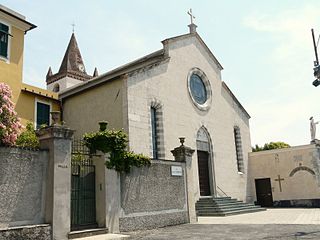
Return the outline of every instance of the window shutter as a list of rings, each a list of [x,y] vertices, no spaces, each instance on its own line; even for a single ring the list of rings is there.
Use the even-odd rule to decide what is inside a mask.
[[[153,158],[153,159],[157,159],[158,157],[158,148],[157,137],[158,139],[157,132],[157,110],[153,107],[151,107],[151,120],[152,140]]]
[[[8,57],[8,39],[9,27],[6,25],[0,23],[0,55],[6,58]]]
[[[41,127],[43,124],[49,125],[50,117],[49,119],[50,111],[50,107],[49,105],[38,102],[37,103],[37,129]]]
[[[238,172],[240,172],[244,173],[244,165],[243,154],[242,145],[240,129],[238,127],[234,127],[234,136],[235,142],[236,154],[237,164]]]

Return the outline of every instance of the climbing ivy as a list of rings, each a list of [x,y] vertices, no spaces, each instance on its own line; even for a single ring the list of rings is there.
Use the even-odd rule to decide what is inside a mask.
[[[84,134],[84,143],[89,149],[92,154],[98,150],[99,151],[110,154],[109,160],[107,160],[105,164],[108,169],[114,169],[119,172],[124,172],[129,173],[132,167],[150,166],[150,158],[141,154],[137,154],[133,152],[126,151],[128,141],[126,133],[121,130],[106,130],[108,129],[100,130],[100,131],[89,133]]]

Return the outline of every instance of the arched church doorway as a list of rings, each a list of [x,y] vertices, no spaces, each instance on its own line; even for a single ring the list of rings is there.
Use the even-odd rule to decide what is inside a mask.
[[[213,174],[212,170],[211,145],[210,137],[207,131],[204,127],[202,127],[198,130],[197,134],[197,138],[196,142],[197,150],[198,171],[199,181],[200,196],[209,196],[214,194],[213,189]]]

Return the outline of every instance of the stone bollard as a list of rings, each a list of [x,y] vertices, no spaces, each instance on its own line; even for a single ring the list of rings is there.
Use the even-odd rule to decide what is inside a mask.
[[[52,224],[52,232],[53,240],[64,240],[68,239],[68,233],[70,232],[71,192],[71,150],[72,138],[74,131],[68,128],[57,125],[53,125],[36,131],[39,138],[40,144],[40,148],[49,151],[47,184],[46,187],[46,197],[45,218],[46,222]]]
[[[182,162],[186,162],[186,172],[187,200],[188,206],[189,222],[192,223],[197,222],[195,207],[194,186],[193,182],[194,180],[192,168],[192,156],[195,150],[191,149],[191,148],[184,145],[185,138],[183,137],[179,137],[181,145],[170,152],[174,155],[175,161]]]

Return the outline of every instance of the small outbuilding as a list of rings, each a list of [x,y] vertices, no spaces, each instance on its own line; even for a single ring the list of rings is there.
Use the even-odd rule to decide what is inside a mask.
[[[320,162],[320,144],[317,142],[313,144],[298,146],[288,148],[255,152],[249,153],[248,169],[250,169],[248,177],[248,200],[253,201],[262,206],[267,207],[277,206],[282,207],[320,207],[320,172],[319,168]]]

